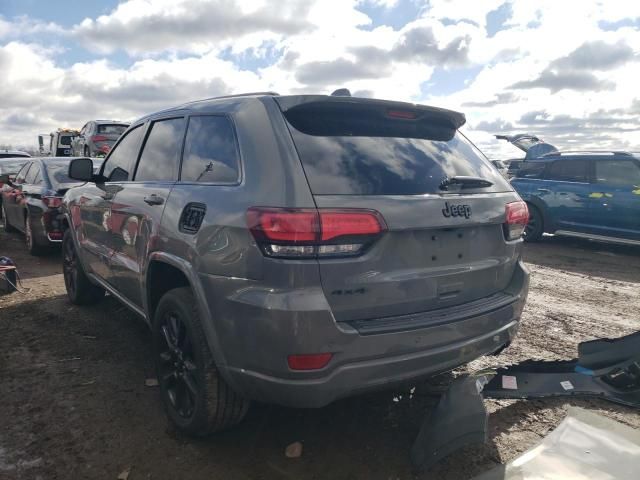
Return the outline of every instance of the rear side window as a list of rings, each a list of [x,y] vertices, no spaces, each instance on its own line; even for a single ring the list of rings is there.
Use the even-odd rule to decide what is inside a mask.
[[[495,192],[511,190],[509,184],[491,164],[459,133],[436,122],[417,123],[400,119],[376,118],[376,112],[359,112],[356,108],[340,106],[336,111],[323,107],[319,111],[299,109],[285,113],[291,133],[313,194],[340,195],[415,195],[429,193],[443,193],[439,186],[446,177],[469,176],[480,177],[493,183],[492,187],[468,191]]]
[[[563,159],[553,162],[549,168],[547,175],[547,179],[559,181],[576,182],[588,182],[588,167],[589,163],[587,160],[573,159]]]
[[[31,168],[29,170],[25,178],[25,183],[30,184],[34,184],[37,176],[40,172],[40,168],[38,164],[34,163],[33,163]]]
[[[139,150],[143,129],[139,126],[132,130],[117,144],[104,164],[103,176],[106,177],[107,181],[116,182],[129,181],[131,178],[130,172],[135,161]]]
[[[192,116],[189,121],[185,143],[182,166],[181,181],[190,182],[219,183],[238,183],[240,170],[238,149],[232,124],[229,118],[222,116],[204,115],[202,116]]]
[[[640,186],[640,166],[631,160],[614,160],[612,161],[595,161],[596,182],[600,184],[604,184],[616,186]]]
[[[184,118],[174,118],[153,122],[141,155],[135,177],[135,181],[172,181],[177,179],[178,167],[184,132]]]
[[[516,178],[530,178],[534,179],[541,178],[543,173],[545,169],[545,162],[529,162],[523,162],[520,167],[516,172]]]

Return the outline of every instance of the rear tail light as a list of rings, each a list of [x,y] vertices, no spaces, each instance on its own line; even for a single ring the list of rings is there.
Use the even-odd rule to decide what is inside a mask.
[[[107,140],[109,139],[105,136],[101,135],[95,135],[90,139],[94,142],[108,141]]]
[[[328,364],[332,357],[332,353],[322,353],[318,354],[288,355],[288,364],[290,369],[295,370],[316,370],[324,368]]]
[[[43,202],[48,208],[54,209],[52,208],[58,208],[61,206],[62,202],[62,197],[54,196],[45,196],[41,198]]]
[[[516,202],[508,203],[505,208],[506,214],[506,220],[504,226],[505,235],[508,240],[514,240],[520,238],[524,232],[524,231],[529,219],[529,214],[527,206],[524,201],[518,201]]]
[[[100,147],[99,150],[100,151],[104,153],[109,153],[109,152],[111,148],[110,146],[105,144]]]
[[[364,252],[369,245],[387,228],[381,215],[377,211],[366,210],[290,209],[253,207],[247,211],[247,223],[257,243],[267,256],[283,258],[303,258],[356,256]]]

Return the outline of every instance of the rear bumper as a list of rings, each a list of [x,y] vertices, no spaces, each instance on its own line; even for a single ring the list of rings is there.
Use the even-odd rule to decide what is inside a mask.
[[[213,315],[223,320],[227,306],[233,309],[233,321],[215,322],[225,361],[219,368],[233,388],[250,399],[294,407],[322,407],[340,398],[434,375],[458,367],[486,354],[499,350],[515,338],[528,291],[529,275],[522,263],[518,263],[512,282],[505,293],[511,296],[512,302],[480,312],[475,308],[472,315],[453,321],[387,333],[364,334],[348,324],[335,322],[325,301],[312,290],[298,291],[299,298],[292,297],[290,293],[266,292],[264,288],[258,290],[245,285],[240,294],[237,288],[221,302],[219,298],[208,302]],[[289,370],[286,359],[289,354],[333,352],[332,361],[322,370],[307,372]],[[210,288],[224,289],[224,282],[218,277],[201,277],[206,291]]]

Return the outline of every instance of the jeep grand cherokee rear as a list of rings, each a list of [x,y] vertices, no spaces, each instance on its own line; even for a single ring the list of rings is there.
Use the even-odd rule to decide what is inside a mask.
[[[135,121],[111,152],[95,182],[71,190],[64,199],[69,227],[65,251],[65,278],[72,301],[96,300],[100,293],[85,286],[108,290],[146,318],[153,330],[160,388],[170,418],[184,431],[202,434],[232,425],[243,417],[249,399],[300,407],[320,407],[342,397],[446,371],[510,344],[516,332],[528,289],[528,274],[521,262],[521,235],[527,219],[526,207],[507,182],[457,129],[465,122],[463,114],[421,105],[348,97],[259,95],[204,100],[161,112]],[[126,221],[127,228],[114,228],[116,218]],[[103,191],[115,192],[106,202]]]

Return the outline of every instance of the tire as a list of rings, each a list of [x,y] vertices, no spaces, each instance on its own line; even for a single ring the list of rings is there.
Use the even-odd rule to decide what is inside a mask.
[[[84,156],[86,157],[90,157],[90,151],[89,147],[85,146],[84,149]]]
[[[84,271],[80,263],[72,236],[71,230],[67,229],[64,234],[62,244],[63,274],[68,297],[71,303],[78,305],[88,305],[98,303],[104,296],[104,289],[91,283]]]
[[[533,205],[528,203],[527,206],[529,210],[529,221],[525,229],[523,237],[526,242],[537,242],[541,239],[544,232],[544,221],[541,213],[539,209]]]
[[[25,242],[29,253],[34,256],[40,256],[46,253],[49,250],[45,247],[41,246],[37,244],[34,238],[31,223],[28,214],[25,217]]]
[[[14,227],[9,223],[4,206],[3,204],[1,208],[2,210],[3,230],[7,233],[12,233],[16,231],[15,227]]]
[[[166,413],[177,429],[189,435],[201,437],[232,427],[242,421],[248,410],[250,402],[235,393],[222,377],[216,367],[204,333],[194,297],[190,288],[184,287],[171,290],[161,298],[155,313],[152,331],[154,357],[160,390]]]

